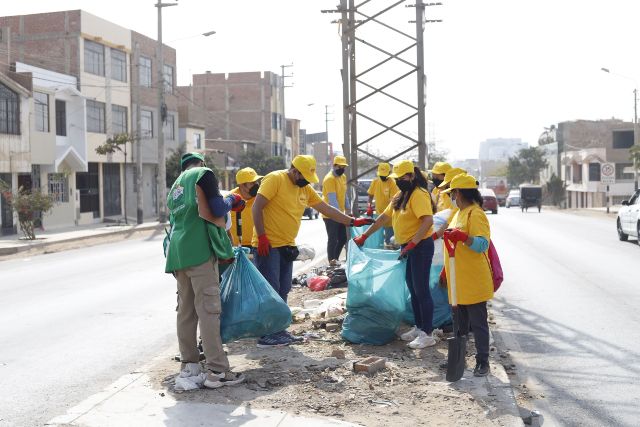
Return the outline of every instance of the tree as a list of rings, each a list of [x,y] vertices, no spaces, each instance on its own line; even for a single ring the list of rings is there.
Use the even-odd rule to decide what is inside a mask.
[[[11,206],[13,210],[17,213],[20,227],[23,233],[28,240],[36,240],[34,220],[35,222],[36,213],[48,214],[54,205],[54,200],[52,195],[44,194],[39,190],[28,190],[20,187],[16,193],[12,193],[10,187],[5,182],[0,180],[0,192],[2,192],[5,199]]]
[[[519,150],[517,155],[509,158],[507,168],[507,180],[511,186],[518,186],[524,182],[533,183],[539,183],[540,173],[548,164],[543,152],[539,147],[532,147]]]
[[[439,150],[436,146],[435,142],[428,142],[428,153],[429,153],[427,169],[432,169],[436,162],[446,162],[448,155],[448,150]]]
[[[546,194],[550,197],[551,201],[554,206],[558,206],[562,203],[565,198],[565,193],[566,185],[562,179],[553,173],[549,180],[546,184]]]
[[[166,160],[166,183],[170,186],[172,185],[181,173],[181,158],[186,152],[186,144],[180,144],[177,149],[171,151],[171,153]],[[215,164],[214,158],[208,153],[205,156],[205,165],[212,170],[217,177],[219,177],[219,172]]]
[[[284,158],[280,157],[267,157],[266,153],[262,149],[256,148],[248,149],[248,150],[240,156],[238,160],[240,168],[251,167],[260,175],[265,175],[275,170],[285,169],[287,166],[285,163]]]
[[[638,173],[640,169],[640,147],[639,145],[635,145],[630,148],[630,160],[632,161],[635,172],[635,177],[633,178],[637,179]],[[637,186],[637,182],[633,184]]]
[[[104,144],[98,146],[95,150],[98,155],[106,155],[113,154],[117,152],[122,152],[124,155],[124,171],[125,169],[124,178],[124,208],[125,216],[124,214],[125,224],[128,224],[127,213],[127,184],[126,180],[127,176],[127,143],[133,143],[136,139],[132,134],[122,133],[107,139]]]

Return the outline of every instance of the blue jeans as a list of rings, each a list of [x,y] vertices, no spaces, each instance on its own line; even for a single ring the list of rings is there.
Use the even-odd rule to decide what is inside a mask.
[[[285,302],[287,302],[287,298],[292,286],[293,262],[285,260],[281,253],[281,248],[270,248],[268,256],[261,256],[255,253],[256,266],[262,275]]]
[[[432,333],[433,311],[433,302],[431,296],[429,285],[429,277],[434,251],[434,241],[430,238],[425,238],[416,247],[409,252],[406,267],[406,282],[411,295],[411,301],[415,319],[415,326],[428,334]]]

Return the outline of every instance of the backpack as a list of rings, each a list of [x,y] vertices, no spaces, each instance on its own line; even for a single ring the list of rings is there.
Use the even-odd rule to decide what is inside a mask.
[[[489,246],[487,252],[483,254],[489,265],[492,277],[494,292],[496,292],[500,287],[503,281],[504,277],[503,272],[498,254],[493,242],[493,239],[489,239]],[[469,226],[471,216],[471,212],[469,212],[467,224],[467,228],[471,228]]]

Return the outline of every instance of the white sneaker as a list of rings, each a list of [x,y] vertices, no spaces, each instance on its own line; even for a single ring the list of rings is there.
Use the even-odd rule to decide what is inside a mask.
[[[202,372],[200,363],[186,363],[185,367],[182,370],[179,377],[186,378],[197,376]]]
[[[418,336],[419,332],[422,332],[415,326],[408,331],[404,333],[400,336],[401,340],[406,341],[411,341],[415,340]]]
[[[437,343],[436,339],[431,336],[427,335],[424,331],[420,330],[417,337],[407,345],[413,349],[420,349],[432,346]]]

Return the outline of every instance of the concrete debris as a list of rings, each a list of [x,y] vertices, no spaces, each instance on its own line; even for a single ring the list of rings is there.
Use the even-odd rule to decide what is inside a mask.
[[[386,368],[386,358],[372,356],[358,361],[354,363],[354,371],[360,373],[366,373],[371,375],[377,372]]]
[[[345,356],[345,351],[341,349],[334,349],[331,354],[331,356],[336,358],[337,359],[345,359],[346,355]]]

